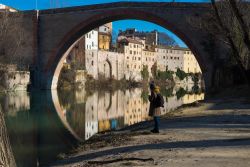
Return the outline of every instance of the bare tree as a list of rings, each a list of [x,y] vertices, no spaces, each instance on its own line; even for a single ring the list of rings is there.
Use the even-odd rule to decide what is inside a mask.
[[[250,25],[243,19],[250,16],[249,7],[249,3],[241,1],[242,0],[223,0],[219,2],[215,2],[215,0],[211,0],[212,7],[214,11],[213,17],[216,19],[214,23],[221,30],[216,32],[218,33],[218,32],[225,37],[227,43],[230,47],[232,51],[232,54],[234,58],[239,66],[248,84],[250,84],[250,77],[247,71],[249,70],[250,42],[249,33]],[[246,7],[244,7],[242,5],[243,2]],[[239,10],[239,6],[242,6],[240,9]],[[216,31],[211,31],[214,32]]]
[[[1,104],[0,106],[0,166],[9,167],[15,167],[16,165],[16,164],[12,150],[9,139],[8,135],[7,130],[4,119],[4,116],[1,110]]]

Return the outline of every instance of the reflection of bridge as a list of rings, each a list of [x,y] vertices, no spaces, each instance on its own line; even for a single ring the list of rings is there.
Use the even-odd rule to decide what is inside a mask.
[[[213,66],[215,59],[211,59],[211,57],[204,46],[207,42],[209,33],[193,27],[193,23],[202,19],[202,17],[208,13],[210,9],[209,5],[200,3],[196,4],[188,3],[165,3],[153,2],[149,3],[131,2],[121,2],[119,3],[112,3],[69,8],[49,10],[40,11],[38,18],[35,12],[27,12],[25,19],[25,36],[29,36],[29,38],[26,42],[25,54],[33,54],[34,62],[32,81],[34,87],[46,89],[56,88],[59,74],[62,66],[62,62],[72,46],[80,37],[92,29],[105,23],[112,21],[124,19],[137,19],[152,22],[160,25],[172,31],[183,40],[195,55],[203,73],[207,90],[211,87]],[[221,51],[223,45],[219,44],[217,40],[214,47],[219,49],[214,50],[214,54],[222,57],[228,54],[224,51]]]

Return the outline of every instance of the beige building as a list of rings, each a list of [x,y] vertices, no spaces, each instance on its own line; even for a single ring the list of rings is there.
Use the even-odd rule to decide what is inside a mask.
[[[156,52],[153,50],[148,50],[144,49],[142,52],[142,58],[143,62],[142,60],[142,65],[146,65],[148,67],[149,77],[152,77],[152,70],[151,70],[153,65],[156,63],[157,63],[157,59],[155,55],[156,55]]]
[[[183,68],[183,70],[187,73],[201,73],[201,70],[199,65],[194,55],[189,49],[185,49],[184,52]]]
[[[132,79],[138,81],[139,81],[143,78],[141,77],[142,63],[142,58],[143,44],[141,41],[133,39],[127,38],[125,38],[118,41],[118,52],[120,52],[124,53],[124,70],[125,74],[124,75],[127,80]]]
[[[157,63],[158,66],[156,67],[160,70],[163,71],[167,70],[176,72],[178,68],[182,70],[183,70],[183,56],[184,52],[178,47],[173,47],[157,46],[155,50],[156,51]]]
[[[165,71],[167,68],[167,70],[176,72],[176,71],[178,68],[186,72],[187,73],[200,73],[201,71],[200,67],[195,57],[191,51],[189,49],[185,48],[177,47],[173,47],[157,46],[155,50],[156,51],[157,63],[157,68],[162,71]]]

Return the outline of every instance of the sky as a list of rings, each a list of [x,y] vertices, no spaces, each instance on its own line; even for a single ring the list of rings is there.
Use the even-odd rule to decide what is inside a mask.
[[[58,8],[76,6],[80,6],[87,5],[105,3],[113,2],[126,1],[131,2],[129,1],[144,2],[171,2],[174,0],[0,0],[0,4],[2,4],[15,8],[19,10],[32,10],[36,9],[40,10],[45,9]],[[187,47],[183,41],[176,36],[176,35],[162,27],[152,23],[144,21],[134,20],[121,20],[123,21],[119,21],[113,22],[113,30],[117,32],[119,31],[119,29],[125,30],[127,28],[135,28],[139,31],[148,31],[157,30],[160,32],[164,32],[166,33],[176,41],[179,46],[183,47]],[[175,2],[193,2],[197,3],[204,2],[209,2],[209,0],[175,0]]]
[[[41,9],[46,9],[58,7],[81,6],[84,5],[96,4],[113,2],[126,1],[131,2],[129,1],[144,2],[171,2],[174,0],[0,0],[0,3],[16,8],[20,10],[24,10]],[[203,2],[209,2],[209,0],[175,0],[175,2],[198,2],[196,3]]]

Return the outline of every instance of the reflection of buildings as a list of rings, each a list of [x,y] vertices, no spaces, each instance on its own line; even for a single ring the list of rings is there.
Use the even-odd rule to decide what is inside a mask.
[[[121,127],[132,125],[149,119],[148,115],[149,105],[149,101],[143,103],[142,96],[142,89],[136,88],[137,89],[123,91],[119,90],[114,92],[95,92],[86,98],[86,94],[84,90],[80,93],[75,93],[75,98],[71,98],[71,103],[69,100],[70,105],[64,104],[62,105],[67,106],[71,106],[67,110],[65,115],[69,125],[75,132],[79,136],[84,140],[88,139],[96,133],[101,132],[118,129],[123,128]],[[170,111],[171,111],[184,104],[191,103],[197,100],[201,100],[204,98],[204,94],[197,95],[195,94],[186,94],[178,99],[175,95],[171,97],[165,98],[165,104],[161,114],[165,114]]]
[[[182,97],[183,104],[187,104],[192,103],[196,101],[203,100],[204,98],[204,93],[200,93],[202,94],[187,94],[183,96],[185,97]]]
[[[93,103],[93,101],[96,101],[98,97],[98,95],[99,94],[95,93],[93,95],[88,98],[87,98],[86,102],[85,117],[85,140],[89,139],[92,136],[98,132],[98,113],[96,112],[98,109],[98,103]]]
[[[126,96],[125,103],[126,107],[124,113],[124,124],[127,125],[132,125],[139,122],[144,121],[147,119],[148,115],[148,110],[144,110],[144,107],[149,105],[147,104],[143,104],[143,102],[141,96],[142,90],[140,89],[133,89],[135,90],[127,91],[126,92],[125,98]]]
[[[12,94],[8,94],[1,99],[0,103],[3,108],[4,113],[5,112],[9,115],[16,115],[18,111],[26,111],[30,109],[30,98],[28,93],[24,91],[17,91],[17,92]]]

